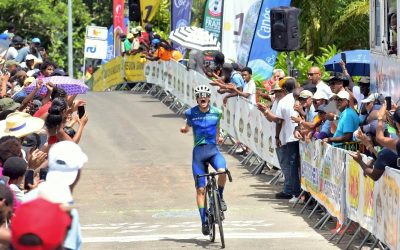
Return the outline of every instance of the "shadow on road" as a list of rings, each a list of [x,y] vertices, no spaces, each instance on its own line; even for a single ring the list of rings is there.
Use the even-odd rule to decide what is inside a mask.
[[[178,115],[173,113],[171,114],[164,114],[152,115],[152,117],[159,118],[177,118],[180,116]]]
[[[216,241],[215,243],[211,242],[208,240],[190,239],[174,239],[170,238],[168,239],[162,239],[161,241],[173,242],[180,243],[182,244],[182,248],[185,247],[192,249],[192,248],[196,247],[200,247],[206,249],[221,249],[221,247]]]

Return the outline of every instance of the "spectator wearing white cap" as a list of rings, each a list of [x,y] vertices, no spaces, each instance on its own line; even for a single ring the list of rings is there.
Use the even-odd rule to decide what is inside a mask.
[[[62,192],[65,197],[59,203],[73,203],[72,193],[74,188],[79,180],[81,170],[84,164],[88,161],[88,157],[86,155],[78,145],[70,141],[63,141],[53,145],[50,149],[49,154],[49,170],[45,180],[50,186],[54,186],[68,190],[62,187],[69,186],[71,189],[71,193],[67,192]],[[64,247],[67,249],[80,249],[81,241],[81,234],[78,211],[74,208],[71,212],[72,218],[72,223],[64,243]]]
[[[41,55],[39,51],[39,47],[41,43],[40,39],[38,38],[33,38],[29,46],[23,48],[18,51],[18,56],[14,59],[19,63],[23,62],[25,61],[28,54],[31,54],[41,61],[42,59]]]
[[[136,29],[138,28],[133,28],[132,30],[133,38],[134,36],[132,43],[132,53],[136,52],[139,49],[140,45],[140,39],[139,41],[140,32]]]
[[[332,134],[331,130],[332,122],[326,119],[327,112],[326,109],[328,102],[329,97],[327,97],[325,93],[321,91],[316,91],[314,95],[312,97],[312,101],[316,114],[317,114],[312,121],[309,122],[304,120],[301,122],[301,126],[305,128],[306,129],[312,130],[316,132],[318,127],[318,133],[317,135],[322,135],[315,138],[320,139],[322,139],[328,137],[330,137]],[[293,121],[299,123],[299,119]],[[315,133],[313,134],[316,135]]]
[[[130,54],[130,52],[132,48],[132,44],[134,37],[134,35],[132,33],[128,33],[124,42],[124,50],[126,54]]]
[[[297,127],[294,136],[299,139],[306,137],[306,139],[310,139],[312,134],[311,133],[311,129],[308,128],[303,126],[302,125],[303,122],[307,122],[313,125],[316,114],[312,99],[313,95],[311,91],[307,90],[302,90],[299,95],[298,99],[299,103],[294,105],[294,110],[298,112],[301,115],[297,116],[292,116],[291,118],[293,122],[297,123],[301,127]]]
[[[31,71],[33,72],[29,74],[32,75],[37,72],[39,71],[39,69],[35,68],[36,64],[41,63],[34,55],[30,54],[29,53],[26,57],[24,62],[20,63],[21,68],[25,71],[27,72]]]
[[[334,96],[338,110],[341,112],[339,116],[338,125],[333,137],[323,139],[324,142],[331,143],[336,147],[343,147],[345,142],[349,142],[352,141],[353,133],[358,129],[359,125],[359,118],[357,114],[351,106],[350,108],[350,95],[347,91],[343,90]]]

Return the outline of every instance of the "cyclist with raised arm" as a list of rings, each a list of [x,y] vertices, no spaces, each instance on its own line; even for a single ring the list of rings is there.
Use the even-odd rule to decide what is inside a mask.
[[[205,202],[205,195],[206,177],[201,177],[196,180],[196,176],[206,174],[208,165],[208,162],[217,172],[225,172],[226,168],[226,161],[217,147],[217,142],[220,143],[224,140],[219,135],[219,124],[222,114],[221,110],[210,105],[211,89],[205,85],[200,85],[195,88],[194,92],[198,105],[189,109],[185,112],[186,120],[186,124],[180,129],[181,133],[187,133],[192,126],[194,138],[194,144],[192,166],[193,175],[195,180],[197,193],[196,198],[202,224],[202,233],[207,236],[210,232],[206,215]],[[218,189],[221,200],[221,210],[226,211],[227,207],[224,201],[223,196],[224,187],[226,182],[226,174],[220,174],[218,180]]]

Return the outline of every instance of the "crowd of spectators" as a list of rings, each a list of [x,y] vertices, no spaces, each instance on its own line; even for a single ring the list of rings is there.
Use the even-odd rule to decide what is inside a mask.
[[[170,42],[163,39],[160,35],[153,31],[151,24],[146,24],[144,29],[140,26],[131,29],[129,33],[120,35],[121,43],[121,56],[141,54],[139,55],[146,60],[141,61],[150,60],[155,61],[160,60],[167,61],[171,60],[180,61],[184,58],[182,54],[179,50],[174,49]]]
[[[88,120],[87,112],[78,116],[77,112],[78,108],[85,105],[85,101],[77,99],[75,95],[71,96],[61,87],[45,80],[51,76],[66,76],[65,72],[49,59],[39,37],[24,38],[13,25],[9,25],[4,33],[0,34],[0,38],[8,47],[0,49],[0,75],[1,79],[0,94],[0,249],[81,249],[81,238],[78,211],[72,206],[74,202],[73,195],[74,188],[79,180],[81,169],[88,159],[78,144]],[[26,87],[31,84],[35,85],[33,91],[29,92]],[[46,94],[39,94],[42,87],[47,89]]]
[[[322,80],[322,70],[314,65],[307,71],[308,81],[302,85],[293,77],[286,77],[284,71],[280,69],[274,69],[271,79],[264,81],[258,89],[251,78],[252,69],[248,67],[242,68],[235,63],[228,63],[224,61],[224,55],[218,52],[214,56],[214,60],[209,66],[203,61],[204,53],[196,51],[191,53],[189,60],[189,67],[213,79],[211,84],[218,87],[218,93],[223,94],[224,105],[229,98],[240,96],[247,99],[249,103],[257,105],[258,108],[273,125],[272,133],[274,134],[277,155],[284,178],[284,184],[283,191],[276,194],[276,199],[288,199],[290,203],[296,202],[301,192],[300,181],[300,166],[299,141],[307,142],[319,140],[320,143],[327,143],[333,146],[349,150],[349,154],[360,164],[365,174],[377,181],[383,173],[386,166],[398,168],[397,159],[400,148],[400,141],[396,138],[400,127],[400,109],[394,104],[387,104],[383,95],[370,92],[370,84],[369,77],[362,77],[355,83],[348,73],[344,62],[340,62],[343,73],[331,72],[328,79]],[[241,145],[242,151],[248,154],[249,150],[245,145]],[[367,162],[363,162],[362,153],[368,156]]]

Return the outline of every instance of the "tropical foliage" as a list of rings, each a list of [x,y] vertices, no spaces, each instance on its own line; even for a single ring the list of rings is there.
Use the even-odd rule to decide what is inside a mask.
[[[323,69],[326,62],[335,55],[340,52],[335,45],[329,45],[326,47],[322,47],[318,52],[319,56],[314,56],[310,54],[307,55],[304,50],[294,51],[296,52],[290,52],[290,58],[293,63],[293,68],[299,70],[298,81],[303,85],[307,80],[307,76],[306,74],[309,68],[313,66],[317,66]],[[287,53],[279,53],[276,61],[275,68],[279,68],[284,70],[286,75],[289,75],[287,69],[287,62],[286,64],[287,57]],[[324,71],[322,78],[327,78],[330,74]]]
[[[301,50],[292,54],[294,65],[304,74],[304,68],[311,64],[321,65],[321,61],[326,55],[330,55],[339,49],[343,50],[368,48],[369,18],[369,0],[334,0],[314,1],[292,0],[292,5],[302,9],[300,20],[302,35]],[[65,67],[67,60],[67,0],[21,0],[17,1],[0,1],[0,28],[4,30],[8,23],[12,22],[17,26],[18,34],[27,39],[38,37],[43,41],[43,45],[47,48],[51,56],[60,66]],[[82,66],[85,27],[90,24],[108,27],[112,24],[112,0],[73,0],[74,54],[74,59],[75,72]],[[170,0],[161,0],[161,6],[152,23],[156,32],[166,39],[170,31]],[[192,15],[192,25],[200,26],[202,22],[205,0],[193,0]],[[280,54],[277,63],[277,67],[285,68],[285,54]],[[305,78],[302,74],[300,79]]]
[[[17,34],[27,40],[37,37],[41,38],[42,44],[48,51],[51,58],[61,67],[67,67],[67,39],[68,35],[67,30],[68,17],[67,12],[67,0],[20,0],[18,1],[0,1],[0,28],[5,30],[9,22],[16,26]],[[102,5],[108,1],[91,1],[73,0],[73,37],[74,59],[74,73],[78,72],[83,62],[83,51],[86,26],[93,22],[101,12],[97,6]],[[90,11],[88,8],[88,2],[93,2]],[[109,19],[111,20],[110,15],[108,11]],[[105,17],[103,22],[107,22]],[[90,14],[92,9],[93,16]]]
[[[302,37],[301,49],[305,50],[306,54],[310,54],[316,56],[323,52],[318,49],[334,44],[343,50],[357,49],[367,49],[369,38],[369,0],[333,0],[315,1],[293,0],[292,5],[301,9],[300,22]]]

